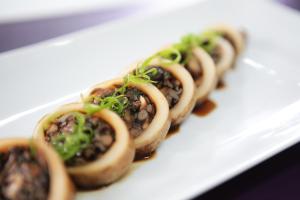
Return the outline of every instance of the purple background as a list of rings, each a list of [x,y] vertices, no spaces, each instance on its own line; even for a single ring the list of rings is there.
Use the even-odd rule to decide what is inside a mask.
[[[90,27],[102,24],[118,19],[135,14],[143,10],[143,6],[133,5],[131,6],[126,6],[114,8],[106,10],[99,10],[87,13],[66,16],[41,19],[30,21],[12,23],[0,24],[0,53],[6,51],[43,41],[52,38],[56,37],[79,30]]]
[[[242,174],[206,193],[196,198],[200,200],[268,200],[300,200],[300,143],[296,145],[264,162]],[[51,18],[25,22],[12,23],[4,24],[0,24],[0,52],[3,52],[42,41],[78,30],[89,27],[101,24],[140,12],[144,12],[144,6],[128,6],[116,8],[108,10],[100,10],[82,14]],[[300,0],[279,0],[277,1],[300,11]]]

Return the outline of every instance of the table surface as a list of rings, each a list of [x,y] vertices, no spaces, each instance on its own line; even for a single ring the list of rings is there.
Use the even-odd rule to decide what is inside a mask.
[[[287,200],[300,199],[300,192],[299,188],[300,182],[300,142],[292,147],[269,159],[260,164],[198,197],[194,200],[214,200],[218,199],[227,200],[254,200]],[[115,8],[108,10],[97,10],[92,12],[66,16],[62,17],[57,17],[23,22],[0,24],[0,53],[12,50],[20,47],[29,45],[79,30],[108,22],[142,12],[148,12],[145,7],[150,6],[135,5],[133,6],[126,6]],[[289,6],[292,9],[296,9],[300,11],[300,0],[277,0],[285,6]],[[162,9],[160,4],[158,7],[152,6],[152,9]]]

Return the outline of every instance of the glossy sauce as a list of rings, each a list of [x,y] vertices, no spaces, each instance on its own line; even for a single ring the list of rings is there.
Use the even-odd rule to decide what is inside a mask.
[[[221,90],[225,88],[226,86],[226,82],[225,84],[224,80],[219,80],[217,84],[217,85],[216,89],[219,90]]]
[[[171,125],[171,126],[166,137],[167,140],[169,138],[180,131],[180,125],[182,124],[179,124],[175,125]]]
[[[193,110],[193,114],[198,115],[196,116],[201,116],[201,117],[205,116],[209,114],[217,107],[216,102],[215,104],[212,100],[208,99],[203,102],[199,103],[196,104]]]
[[[155,158],[156,156],[156,151],[155,151],[153,152],[152,152],[146,155],[142,156],[138,156],[136,155],[134,159],[134,162],[141,162],[151,160]]]
[[[88,192],[92,192],[104,189],[107,187],[108,187],[114,183],[110,183],[108,184],[99,186],[89,187],[83,187],[75,186],[77,190],[78,190],[83,193]]]

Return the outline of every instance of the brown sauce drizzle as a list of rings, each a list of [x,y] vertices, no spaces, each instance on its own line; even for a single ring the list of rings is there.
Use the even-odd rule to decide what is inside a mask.
[[[171,125],[171,126],[166,137],[167,139],[174,135],[180,131],[180,125],[182,124],[178,124],[176,125]]]
[[[107,187],[108,187],[113,184],[111,183],[108,184],[99,186],[92,187],[88,186],[89,187],[82,187],[74,185],[76,186],[76,190],[77,190],[83,193],[88,192],[92,192],[104,189]]]
[[[218,81],[216,89],[219,90],[221,90],[225,88],[226,86],[226,85],[225,81],[221,79],[221,80]]]
[[[145,155],[139,156],[141,155],[135,155],[134,162],[141,162],[151,160],[155,157],[156,157],[156,151],[154,151],[150,153]]]
[[[193,112],[195,115],[203,117],[204,116],[206,116],[212,112],[217,106],[215,102],[209,99],[205,100],[204,102],[200,102],[196,103],[195,108],[194,106]]]

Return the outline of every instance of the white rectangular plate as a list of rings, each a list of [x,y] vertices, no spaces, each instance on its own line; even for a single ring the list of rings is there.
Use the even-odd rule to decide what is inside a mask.
[[[211,98],[217,103],[217,109],[206,117],[200,118],[192,115],[182,126],[180,132],[164,142],[159,149],[155,159],[139,165],[134,165],[128,175],[118,182],[106,188],[91,192],[78,193],[77,199],[141,199],[145,200],[149,199],[186,199],[201,193],[245,170],[299,141],[300,137],[300,78],[299,57],[300,36],[299,15],[273,2],[257,0],[253,1],[228,0],[224,1],[210,0],[183,9],[144,19],[132,19],[80,32],[33,46],[0,55],[0,91],[2,92],[0,100],[0,138],[19,136],[30,136],[38,119],[58,105],[79,99],[78,93],[87,87],[115,76],[128,64],[151,53],[163,45],[176,40],[183,34],[198,31],[215,22],[223,21],[246,28],[249,36],[246,52],[237,64],[235,69],[226,76],[226,89],[214,92]]]

